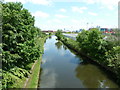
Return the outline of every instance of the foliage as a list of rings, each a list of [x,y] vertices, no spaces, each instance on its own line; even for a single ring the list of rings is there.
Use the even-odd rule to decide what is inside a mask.
[[[84,31],[78,34],[77,39],[77,40],[79,43],[79,45],[81,49],[81,51],[91,57],[99,63],[103,64],[103,65],[108,67],[109,69],[109,67],[114,70],[115,73],[119,76],[119,74],[117,73],[120,73],[120,60],[118,56],[119,56],[120,52],[120,46],[115,43],[114,40],[106,40],[102,39],[105,37],[96,29],[93,29],[89,31]],[[119,81],[120,81],[120,77],[119,77]]]
[[[49,34],[50,35],[52,35],[51,31]]]
[[[102,35],[98,30],[94,29],[89,31],[84,31],[78,34],[80,35],[77,36],[77,40],[79,43],[79,45],[82,51],[83,52],[95,58],[96,59],[104,60],[105,58],[106,57],[102,57],[105,53],[107,51],[111,48],[110,45],[111,44],[109,44],[104,40]]]
[[[16,3],[10,2],[6,3],[2,3],[3,9],[2,18],[3,16],[3,21],[2,30],[3,28],[2,35],[2,59],[2,64],[4,72],[3,73],[3,88],[7,88],[11,85],[15,83],[16,79],[20,79],[26,77],[28,77],[29,73],[26,66],[31,63],[38,59],[39,58],[41,53],[42,53],[41,46],[42,45],[37,45],[35,41],[36,39],[37,38],[42,37],[40,38],[45,37],[46,34],[43,34],[40,29],[34,26],[34,22],[35,22],[34,18],[28,10],[24,8],[22,4],[17,2]],[[7,81],[8,80],[10,81]],[[7,84],[9,85],[6,85]]]
[[[59,30],[59,28],[55,34],[57,37],[59,41],[63,35],[62,34],[62,30]]]
[[[119,84],[120,82],[120,46],[115,46],[117,47],[113,47],[111,51],[110,49],[109,51],[105,53],[105,56],[108,58],[106,60],[107,66],[112,67],[110,68],[114,69],[114,71],[117,75]]]

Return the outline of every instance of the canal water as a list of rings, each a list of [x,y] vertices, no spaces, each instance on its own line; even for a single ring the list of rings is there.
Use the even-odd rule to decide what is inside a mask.
[[[52,36],[52,37],[47,39],[45,44],[44,47],[44,53],[42,58],[41,71],[39,80],[39,84],[38,88],[116,88],[119,86],[114,82],[116,81],[111,80],[107,73],[99,67],[94,64],[90,63],[83,59],[79,56],[78,56],[73,53],[64,45],[59,41],[55,39],[57,38],[56,36]]]

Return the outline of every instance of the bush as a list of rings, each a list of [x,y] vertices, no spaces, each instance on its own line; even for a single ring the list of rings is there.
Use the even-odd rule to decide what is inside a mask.
[[[63,35],[62,34],[62,30],[56,30],[58,31],[54,34],[57,36],[58,40],[60,40],[61,39]]]

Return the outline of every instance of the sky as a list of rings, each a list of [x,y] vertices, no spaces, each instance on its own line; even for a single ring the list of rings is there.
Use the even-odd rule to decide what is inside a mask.
[[[102,28],[117,28],[118,26],[118,4],[119,0],[3,0],[6,2],[20,2],[24,5],[22,6],[30,11],[33,16],[35,16],[35,26],[38,27],[43,30],[55,30],[60,29],[65,30],[69,30],[74,31],[72,30],[87,29],[93,27],[99,26]]]

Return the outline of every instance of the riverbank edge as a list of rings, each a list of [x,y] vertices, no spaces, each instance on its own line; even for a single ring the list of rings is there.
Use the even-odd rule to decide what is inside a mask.
[[[39,79],[40,72],[40,68],[42,59],[42,54],[40,54],[40,58],[39,59],[34,62],[36,63],[33,63],[31,70],[31,75],[30,73],[29,78],[26,78],[26,81],[24,83],[24,88],[37,88]],[[49,37],[49,35],[47,36],[41,40],[42,46],[41,44],[43,52],[44,52],[44,44],[45,40]]]
[[[76,42],[76,41],[70,38],[67,39],[67,37],[61,38],[59,39],[63,44],[66,45],[68,48],[76,52],[77,54],[80,54],[85,57],[88,58],[91,61],[100,66],[101,68],[104,68],[107,71],[114,75],[115,77],[113,77],[116,81],[118,78],[116,77],[117,75],[115,72],[112,68],[108,67],[101,63],[97,62],[96,60],[93,59],[89,56],[81,52],[79,48],[75,48],[74,45],[71,44],[71,43],[67,43],[67,41],[70,39]],[[115,83],[119,84],[119,81]],[[66,41],[66,40],[68,40]],[[65,39],[66,38],[66,39]]]

